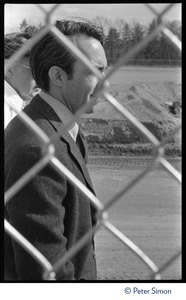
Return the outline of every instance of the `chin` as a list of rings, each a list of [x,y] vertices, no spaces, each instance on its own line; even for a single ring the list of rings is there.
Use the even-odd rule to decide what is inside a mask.
[[[94,106],[89,108],[88,108],[86,112],[85,110],[85,114],[90,114],[94,113]]]
[[[90,100],[89,101],[93,100],[92,101],[94,100],[93,106],[88,108],[87,109],[85,113],[87,114],[91,114],[95,112],[95,105],[97,104],[97,100],[98,100],[97,98],[95,103],[95,99],[90,97]]]

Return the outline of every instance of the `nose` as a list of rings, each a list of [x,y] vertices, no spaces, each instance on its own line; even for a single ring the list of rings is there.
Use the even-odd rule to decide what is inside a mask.
[[[109,89],[110,85],[108,81],[106,81],[108,80],[104,81],[103,85],[101,87],[101,91],[103,92],[107,91]],[[100,89],[100,82],[98,82],[95,88],[94,93],[94,95],[95,97],[98,91],[99,93]]]

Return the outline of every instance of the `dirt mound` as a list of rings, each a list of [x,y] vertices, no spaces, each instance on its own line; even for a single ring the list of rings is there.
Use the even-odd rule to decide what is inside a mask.
[[[129,87],[128,89],[116,86],[111,86],[109,91],[111,95],[117,99],[120,103],[140,121],[145,122],[153,122],[159,120],[164,120],[175,123],[176,116],[171,115],[166,107],[166,102],[181,101],[181,87],[179,83],[171,82],[159,83],[138,83]],[[95,107],[95,112],[89,115],[85,115],[84,114],[85,118],[108,119],[118,119],[123,120],[126,118],[118,112],[107,100],[102,99]]]
[[[164,137],[170,134],[171,131],[180,123],[181,115],[181,87],[179,83],[173,82],[165,82],[145,83],[139,82],[126,87],[112,85],[110,89],[110,94],[114,97],[134,116],[142,123],[160,140]],[[100,99],[99,103],[95,107],[95,113],[88,115],[84,115],[80,122],[88,141],[89,145],[93,143],[125,144],[134,143],[147,143],[147,141],[131,123],[131,122],[119,112],[105,99]],[[177,134],[174,138],[169,141],[180,145],[180,136]],[[173,108],[173,102],[177,105],[176,110],[169,108]]]

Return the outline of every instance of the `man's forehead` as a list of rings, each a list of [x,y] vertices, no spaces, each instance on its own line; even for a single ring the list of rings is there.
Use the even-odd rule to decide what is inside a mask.
[[[92,37],[88,37],[83,35],[76,37],[75,42],[76,45],[91,61],[93,63],[99,68],[106,68],[107,66],[107,62],[104,49],[103,48],[100,42],[96,39]]]

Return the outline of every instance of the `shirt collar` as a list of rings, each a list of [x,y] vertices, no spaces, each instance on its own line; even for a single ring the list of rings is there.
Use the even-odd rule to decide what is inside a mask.
[[[55,98],[47,93],[43,92],[45,91],[40,91],[40,94],[39,92],[40,97],[50,105],[58,116],[64,125],[66,124],[72,119],[73,115],[71,112],[65,105]],[[71,126],[68,130],[69,133],[76,143],[76,139],[78,134],[79,127],[77,123],[75,122],[73,122]]]

